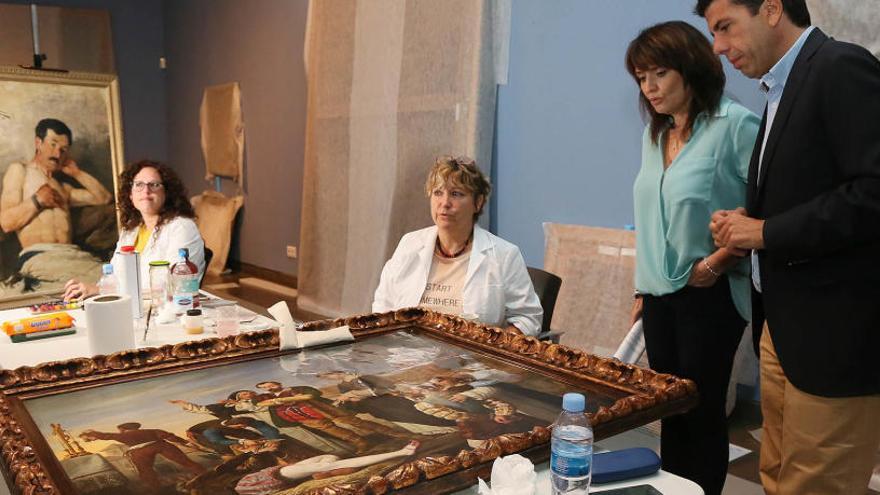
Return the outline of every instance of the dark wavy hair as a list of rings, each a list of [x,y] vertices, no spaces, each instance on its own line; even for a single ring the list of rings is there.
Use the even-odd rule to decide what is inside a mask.
[[[134,178],[142,169],[150,167],[157,170],[162,180],[165,196],[165,201],[160,212],[160,219],[156,227],[160,227],[169,221],[177,217],[195,218],[195,212],[188,198],[188,191],[178,176],[170,167],[161,162],[146,160],[142,160],[127,166],[120,176],[119,189],[119,208],[122,227],[127,230],[135,229],[144,222],[140,212],[135,208],[131,200],[131,196]]]
[[[691,93],[690,109],[684,135],[690,135],[696,117],[702,112],[714,112],[718,107],[726,81],[720,60],[714,53],[710,44],[705,36],[693,26],[683,21],[671,21],[654,25],[643,30],[629,45],[625,58],[626,68],[638,85],[639,81],[635,71],[659,67],[676,70],[681,75],[686,87]],[[670,116],[657,113],[644,94],[640,90],[639,94],[641,111],[650,118],[650,129],[652,141],[656,144],[660,134],[671,122]]]

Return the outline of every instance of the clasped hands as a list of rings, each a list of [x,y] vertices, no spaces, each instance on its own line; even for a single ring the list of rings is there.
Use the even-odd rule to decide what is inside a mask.
[[[713,213],[709,225],[710,230],[716,247],[725,248],[732,254],[739,256],[745,256],[750,249],[764,249],[763,229],[764,220],[748,217],[745,209],[741,207],[734,210],[719,210]]]

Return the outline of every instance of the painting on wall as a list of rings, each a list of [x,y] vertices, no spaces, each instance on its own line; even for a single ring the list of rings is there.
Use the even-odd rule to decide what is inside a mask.
[[[123,155],[118,83],[114,75],[42,71],[0,66],[0,175],[2,182],[0,193],[0,302],[58,291],[70,277],[93,282],[100,274],[100,264],[109,258],[117,239],[115,204],[116,178],[122,166]]]
[[[171,494],[210,495],[346,493],[416,493],[447,492],[473,484],[477,471],[498,456],[518,452],[540,461],[548,457],[549,427],[559,413],[562,395],[569,391],[585,392],[597,439],[691,407],[696,399],[693,383],[550,344],[545,347],[532,337],[422,310],[402,310],[397,312],[348,318],[356,341],[287,353],[278,352],[277,330],[120,353],[116,355],[0,371],[0,430],[10,432],[2,449],[18,460],[27,452],[37,452],[29,461],[3,465],[20,490],[47,479],[61,494]],[[329,320],[307,324],[305,331],[320,331],[343,323]]]

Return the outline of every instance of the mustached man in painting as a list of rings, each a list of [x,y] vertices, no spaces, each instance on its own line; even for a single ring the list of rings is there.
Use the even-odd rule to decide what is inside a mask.
[[[35,149],[33,160],[26,163],[11,163],[3,176],[0,200],[0,227],[5,234],[16,234],[22,250],[19,256],[20,269],[15,278],[6,283],[16,283],[21,276],[25,281],[25,290],[33,289],[32,285],[37,284],[43,271],[36,267],[32,274],[26,261],[44,254],[41,264],[45,266],[50,264],[76,272],[82,271],[86,273],[96,272],[98,261],[72,244],[73,238],[71,215],[72,208],[110,204],[114,196],[97,179],[82,169],[70,156],[70,149],[73,144],[73,133],[64,122],[52,118],[40,120],[35,129],[34,145]],[[63,263],[59,263],[59,258],[64,258]]]

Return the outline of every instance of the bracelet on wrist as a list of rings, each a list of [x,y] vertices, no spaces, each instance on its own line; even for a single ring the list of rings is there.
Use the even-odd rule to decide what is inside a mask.
[[[713,268],[709,263],[707,258],[703,258],[703,264],[706,269],[715,277],[720,277],[721,274],[714,269]]]
[[[642,293],[640,292],[636,289],[633,293],[633,298],[635,299],[639,299],[642,297]]]
[[[37,211],[41,211],[44,209],[42,205],[39,202],[36,194],[31,195],[31,199],[33,203],[37,210]]]

